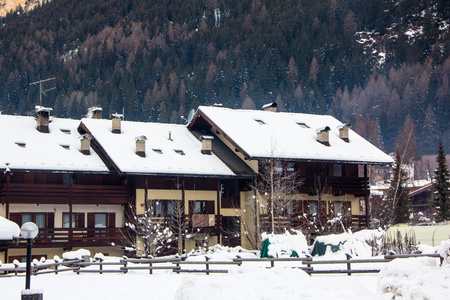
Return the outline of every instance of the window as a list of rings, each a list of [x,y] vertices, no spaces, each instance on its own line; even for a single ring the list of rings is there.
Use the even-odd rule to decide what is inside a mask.
[[[72,224],[70,227],[70,214],[68,213],[63,213],[63,228],[75,228],[76,226],[76,213],[72,213]]]
[[[153,207],[152,212],[153,210],[153,216],[158,217],[162,217],[171,215],[175,215],[176,211],[175,201],[181,201],[179,200],[148,200],[147,205],[149,207]]]
[[[206,201],[196,201],[195,203],[194,210],[194,214],[207,214],[206,203]]]
[[[64,174],[63,175],[63,184],[66,185],[70,185],[72,181],[72,184],[75,184],[75,177],[71,174],[66,174],[68,173]]]
[[[185,155],[184,151],[182,150],[174,150],[175,152],[176,153],[180,155]]]
[[[31,222],[35,223],[38,227],[39,228],[54,228],[54,213],[10,213],[10,220],[17,223],[20,226],[25,223],[27,222]]]
[[[221,207],[224,208],[240,208],[240,199],[239,184],[238,180],[234,179],[224,179],[220,181],[221,203]]]
[[[159,154],[163,154],[162,150],[160,149],[152,149],[155,153]]]
[[[15,142],[15,144],[22,148],[25,148],[26,147],[26,143],[20,142]]]
[[[222,237],[223,241],[222,244],[225,246],[233,247],[240,246],[241,244],[241,240],[240,233],[241,235],[240,217],[222,217],[222,229],[223,233]]]
[[[342,165],[340,164],[334,164],[333,167],[333,176],[340,177],[342,177]]]
[[[297,122],[298,125],[303,128],[310,128],[308,125],[302,122]]]
[[[68,135],[72,134],[71,133],[71,130],[69,129],[60,129],[61,131],[62,132]]]
[[[88,228],[115,228],[115,213],[88,213]]]
[[[275,164],[274,168],[275,174],[282,174],[283,170],[283,165],[281,161],[276,161]]]
[[[309,213],[312,214],[317,214],[318,212],[318,202],[316,201],[310,201],[309,206]]]
[[[107,226],[107,214],[105,213],[96,213],[95,216],[95,228],[106,228]]]
[[[286,166],[286,169],[287,173],[294,173],[295,171],[295,163],[292,162],[288,162]]]
[[[44,213],[37,213],[36,216],[36,224],[38,227],[39,228],[45,228],[46,226],[46,214]]]
[[[257,119],[254,120],[259,124],[262,125],[266,124],[263,120]]]
[[[72,228],[84,228],[85,226],[85,213],[72,213]],[[70,214],[68,213],[63,213],[63,228],[69,228],[70,220]]]
[[[215,214],[214,201],[209,201],[197,200],[195,201],[189,201],[189,210],[191,214]]]
[[[70,145],[60,145],[63,149],[68,150],[70,150]]]
[[[335,202],[334,205],[334,215],[337,216],[342,216],[344,212],[344,207],[342,202]]]

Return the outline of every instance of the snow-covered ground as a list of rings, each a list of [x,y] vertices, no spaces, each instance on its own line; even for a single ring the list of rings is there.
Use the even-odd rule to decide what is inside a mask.
[[[84,273],[79,275],[71,272],[33,276],[31,280],[31,288],[43,290],[45,300],[62,299],[68,300],[75,299],[185,299],[189,300],[214,299],[243,299],[247,300],[276,299],[341,299],[420,299],[439,300],[447,299],[450,294],[450,239],[434,249],[445,258],[443,265],[439,266],[439,259],[431,258],[419,258],[397,259],[389,263],[381,263],[376,266],[382,268],[381,272],[377,274],[329,275],[314,275],[310,276],[298,268],[300,262],[276,262],[275,268],[269,268],[268,263],[244,262],[241,266],[233,265],[220,265],[211,268],[228,269],[229,274],[178,274],[163,270],[157,270],[151,275],[146,271],[130,271],[126,274],[101,274]],[[18,299],[25,284],[25,278],[21,276],[0,278],[0,299]],[[255,257],[255,253],[238,249],[216,246],[208,254],[212,261],[232,260],[237,255],[244,257]],[[316,259],[340,259],[348,249],[328,254]],[[189,256],[190,261],[205,261],[205,255]],[[108,261],[117,261],[121,258],[97,256]],[[78,253],[68,253],[65,258],[76,258]],[[354,248],[360,248],[354,239],[352,243]],[[79,251],[78,255],[86,255],[86,251]],[[98,269],[98,265],[90,267]]]

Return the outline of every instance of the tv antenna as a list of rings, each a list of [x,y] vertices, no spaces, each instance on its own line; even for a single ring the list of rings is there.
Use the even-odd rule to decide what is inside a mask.
[[[39,84],[39,102],[41,107],[42,105],[42,96],[43,94],[46,95],[45,93],[52,90],[56,89],[56,87],[51,88],[46,90],[43,89],[43,86],[42,83],[57,79],[54,77],[52,78],[50,78],[30,83],[30,86],[33,85]]]

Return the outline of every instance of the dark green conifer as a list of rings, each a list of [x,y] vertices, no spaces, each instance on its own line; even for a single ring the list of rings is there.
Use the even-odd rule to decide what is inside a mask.
[[[436,160],[439,165],[435,171],[435,181],[433,185],[435,190],[433,205],[436,210],[436,220],[439,221],[450,220],[450,179],[449,172],[447,164],[445,151],[444,151],[441,138],[439,138],[438,155]]]

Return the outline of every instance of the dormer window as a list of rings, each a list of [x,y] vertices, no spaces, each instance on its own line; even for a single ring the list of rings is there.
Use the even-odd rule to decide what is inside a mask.
[[[62,132],[68,135],[72,134],[71,133],[71,130],[67,129],[60,129],[61,131]]]
[[[175,152],[176,153],[180,155],[185,155],[184,151],[182,150],[174,150]]]
[[[22,142],[15,142],[15,144],[22,148],[26,148],[26,143]]]
[[[159,154],[163,154],[162,150],[160,149],[152,149],[155,153]]]
[[[266,123],[262,120],[258,119],[254,119],[257,123],[261,125],[265,125]]]
[[[298,125],[303,128],[311,128],[305,123],[301,122],[297,122]]]
[[[60,145],[63,149],[68,150],[70,150],[70,146],[68,145]]]

